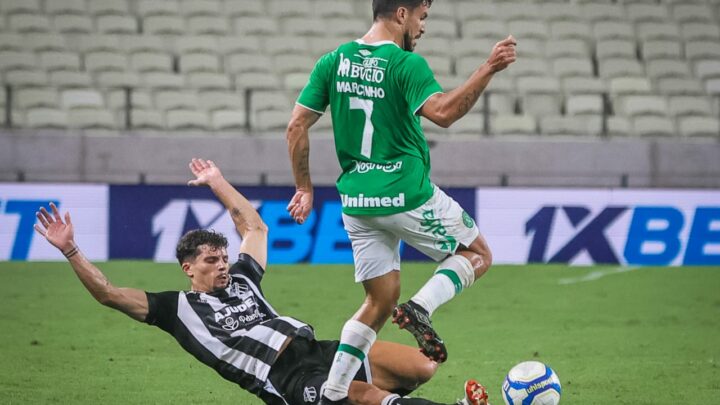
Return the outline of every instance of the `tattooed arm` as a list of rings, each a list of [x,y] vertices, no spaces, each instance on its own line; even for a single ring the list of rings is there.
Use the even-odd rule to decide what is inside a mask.
[[[217,166],[210,160],[192,159],[189,166],[196,179],[189,181],[188,185],[197,186],[205,185],[209,187],[229,212],[237,230],[242,238],[240,253],[248,253],[262,268],[266,268],[267,256],[267,237],[268,229],[253,205],[225,179]]]
[[[466,114],[477,101],[495,73],[504,69],[516,60],[515,47],[516,43],[514,37],[510,36],[495,45],[487,62],[479,67],[463,85],[447,93],[439,93],[427,100],[420,110],[420,114],[442,127],[447,128]]]
[[[297,223],[302,224],[306,220],[312,209],[313,199],[313,188],[310,176],[309,165],[309,128],[319,119],[320,115],[302,106],[296,105],[292,113],[292,116],[287,129],[287,135],[288,149],[291,161],[293,173],[295,179],[296,191],[287,208],[291,216]]]

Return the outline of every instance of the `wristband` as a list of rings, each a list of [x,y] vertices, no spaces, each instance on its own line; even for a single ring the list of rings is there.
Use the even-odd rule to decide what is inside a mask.
[[[62,252],[64,256],[68,259],[75,255],[79,252],[79,248],[76,246],[70,250],[66,252]]]

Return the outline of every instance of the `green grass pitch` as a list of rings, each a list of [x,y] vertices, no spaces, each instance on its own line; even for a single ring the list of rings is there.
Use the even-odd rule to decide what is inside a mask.
[[[500,387],[506,371],[517,362],[534,359],[548,363],[557,371],[563,385],[562,404],[582,405],[605,404],[709,404],[720,400],[720,267],[619,269],[613,267],[495,266],[484,278],[434,314],[434,324],[448,346],[449,358],[433,379],[415,394],[450,403],[460,395],[464,379],[474,376],[490,388],[492,404],[501,405]],[[169,335],[95,303],[65,263],[7,263],[0,263],[2,309],[0,309],[0,404],[176,404],[180,403],[255,404],[260,402],[186,354]],[[337,339],[341,326],[363,300],[362,288],[352,282],[352,266],[270,266],[264,284],[265,293],[278,311],[313,324],[320,339]],[[99,264],[114,284],[156,291],[187,288],[188,283],[177,265],[121,261]],[[411,296],[433,271],[433,264],[404,264],[402,300]],[[410,335],[388,323],[379,338],[414,345]]]

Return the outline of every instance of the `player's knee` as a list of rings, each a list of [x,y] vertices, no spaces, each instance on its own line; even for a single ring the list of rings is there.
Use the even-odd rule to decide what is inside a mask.
[[[416,375],[417,385],[421,385],[429,381],[433,377],[436,372],[438,368],[438,363],[430,360],[426,361],[418,367]]]

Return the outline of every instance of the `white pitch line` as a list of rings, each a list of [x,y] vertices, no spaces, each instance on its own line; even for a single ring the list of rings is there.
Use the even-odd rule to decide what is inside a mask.
[[[566,285],[579,283],[584,282],[594,281],[606,276],[624,273],[640,269],[640,267],[624,267],[623,266],[603,271],[594,271],[586,275],[580,277],[568,278],[559,279],[558,283],[561,285]]]

